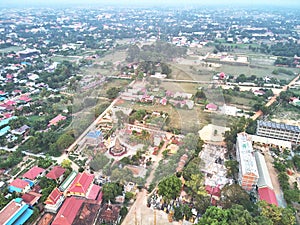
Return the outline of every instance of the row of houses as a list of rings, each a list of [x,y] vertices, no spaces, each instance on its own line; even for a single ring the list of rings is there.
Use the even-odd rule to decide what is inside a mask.
[[[183,108],[185,107],[189,109],[193,109],[194,105],[194,101],[192,99],[193,94],[182,92],[176,92],[170,91],[168,90],[164,92],[164,97],[148,94],[147,90],[144,88],[132,88],[134,89],[129,89],[124,93],[120,96],[123,100],[132,101],[136,101],[146,103],[155,103],[163,105],[167,105],[168,103],[176,107]]]
[[[39,193],[41,189],[38,189],[38,178],[45,176],[45,177],[56,181],[60,186],[54,188],[47,198],[44,203],[44,209],[46,213],[54,214],[55,216],[51,222],[54,225],[64,225],[80,223],[80,218],[76,218],[83,212],[85,206],[91,209],[96,207],[98,210],[88,218],[92,220],[91,224],[97,219],[99,209],[100,213],[98,219],[102,223],[115,224],[120,221],[119,211],[121,206],[105,204],[101,209],[102,197],[102,190],[101,186],[95,184],[95,175],[85,172],[79,173],[72,171],[67,178],[64,179],[65,169],[60,166],[53,166],[47,174],[46,170],[37,166],[34,166],[20,177],[12,181],[9,185],[9,192],[15,192],[20,193],[22,197],[13,200],[5,207],[0,212],[0,224],[22,224],[28,220],[33,213],[33,206],[37,204],[42,195]],[[21,223],[16,223],[16,221],[24,221]]]

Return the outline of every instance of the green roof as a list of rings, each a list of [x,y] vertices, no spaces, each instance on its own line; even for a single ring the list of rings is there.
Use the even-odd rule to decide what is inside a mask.
[[[75,178],[77,174],[77,173],[76,171],[72,171],[70,174],[64,181],[60,186],[59,188],[61,191],[65,191],[69,186],[71,183]]]

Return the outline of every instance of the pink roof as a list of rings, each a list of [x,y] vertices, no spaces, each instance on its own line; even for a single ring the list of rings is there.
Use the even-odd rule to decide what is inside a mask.
[[[78,173],[76,177],[69,188],[68,187],[68,192],[78,193],[83,194],[85,195],[88,189],[92,183],[94,179],[94,175],[84,172],[82,173]]]
[[[211,109],[216,110],[218,108],[217,105],[213,104],[214,103],[210,103],[206,105],[206,109]]]
[[[0,91],[0,95],[2,95],[6,93],[4,91]]]
[[[219,77],[222,79],[226,77],[224,76],[226,76],[224,72],[221,72],[219,75]]]
[[[67,199],[66,200],[59,211],[54,220],[52,223],[52,225],[71,225],[73,222],[84,201],[83,199],[79,199],[75,197],[71,197]]]
[[[278,206],[278,204],[276,196],[274,191],[267,187],[262,187],[264,188],[260,188],[258,189],[258,193],[261,201],[262,200],[263,200],[270,204],[274,204],[274,205]]]
[[[24,174],[23,175],[24,178],[29,178],[27,179],[33,180],[39,175],[45,171],[46,170],[37,166],[32,167],[29,171],[28,171]]]
[[[55,125],[62,120],[65,120],[66,118],[66,117],[61,115],[61,114],[57,115],[56,117],[49,121],[49,122],[48,126]]]
[[[5,104],[9,106],[15,105],[17,103],[14,101],[10,100],[5,103]]]
[[[10,183],[10,187],[11,186],[18,188],[23,189],[27,186],[29,185],[29,183],[19,178],[16,179]]]
[[[27,95],[23,95],[19,97],[19,100],[22,101],[28,102],[32,100],[32,99],[27,96]]]
[[[62,191],[61,193],[57,187],[53,189],[53,190],[47,198],[47,201],[46,199],[45,204],[51,205],[55,205],[59,199],[63,194]]]
[[[12,114],[8,113],[5,113],[4,116],[5,118],[9,118],[12,117]]]
[[[98,194],[101,189],[101,187],[97,185],[93,184],[88,194],[87,198],[90,199],[95,200],[97,198]]]
[[[205,188],[208,194],[219,197],[221,196],[221,191],[219,187],[217,186],[218,187],[214,187],[207,185],[206,184]]]
[[[63,175],[66,170],[67,169],[65,169],[60,166],[54,166],[50,172],[46,175],[47,178],[56,180],[57,179]]]

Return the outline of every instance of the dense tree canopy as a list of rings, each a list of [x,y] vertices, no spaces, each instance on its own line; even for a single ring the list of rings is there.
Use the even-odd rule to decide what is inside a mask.
[[[180,179],[174,175],[172,175],[162,180],[158,185],[158,194],[163,196],[164,199],[168,202],[171,200],[176,198],[179,194],[181,189],[182,183]]]

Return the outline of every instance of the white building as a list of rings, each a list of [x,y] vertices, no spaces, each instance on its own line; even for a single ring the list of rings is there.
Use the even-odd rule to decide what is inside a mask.
[[[239,163],[239,174],[238,181],[242,188],[248,191],[252,190],[256,185],[258,181],[259,175],[257,166],[256,161],[254,155],[254,151],[252,145],[252,141],[250,137],[247,133],[239,133],[238,135],[237,133],[236,152],[237,160]]]

